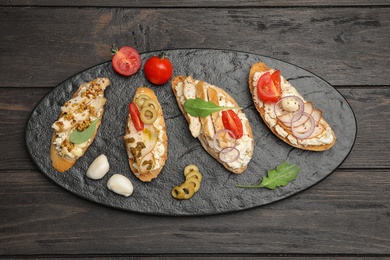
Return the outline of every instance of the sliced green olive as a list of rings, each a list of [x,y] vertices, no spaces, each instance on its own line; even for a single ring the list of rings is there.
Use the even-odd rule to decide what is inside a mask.
[[[195,176],[193,176],[191,177],[187,179],[186,179],[185,183],[188,183],[194,186],[194,191],[196,192],[200,189],[200,185],[201,181]]]
[[[184,170],[184,176],[187,176],[190,172],[195,171],[199,172],[199,168],[195,165],[193,164],[189,164],[191,165],[187,165]]]
[[[172,197],[176,198],[177,199],[184,199],[185,195],[184,191],[183,190],[183,189],[178,186],[176,186],[172,189],[171,193]]]
[[[150,99],[150,97],[149,96],[145,94],[141,94],[136,100],[135,102],[139,108],[141,108],[146,100]]]
[[[192,197],[194,195],[195,191],[193,184],[188,183],[184,183],[179,186],[176,186],[172,189],[171,194],[174,198],[179,199],[188,199]]]
[[[147,106],[148,107],[143,107],[140,112],[140,119],[141,119],[143,123],[148,124],[152,124],[156,121],[157,117],[157,113],[156,110],[151,107]]]
[[[145,107],[152,107],[155,111],[159,111],[159,106],[157,102],[152,99],[148,98],[150,99],[145,100],[142,106],[142,108]]]
[[[190,183],[186,183],[186,182],[182,184],[181,183],[180,187],[183,191],[185,195],[184,198],[184,199],[188,199],[192,197],[193,196],[195,192],[195,188],[193,184]]]
[[[201,183],[202,179],[202,174],[198,171],[192,171],[188,173],[186,177],[186,179],[193,178],[191,177],[197,178]]]

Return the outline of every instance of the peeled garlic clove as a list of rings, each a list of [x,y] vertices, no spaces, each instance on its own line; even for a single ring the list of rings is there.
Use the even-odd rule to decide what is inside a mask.
[[[108,189],[120,195],[122,195],[126,197],[130,196],[133,192],[133,186],[130,180],[126,177],[120,174],[113,174],[115,175],[111,176],[107,183],[107,185]]]
[[[109,165],[107,157],[103,154],[102,154],[96,158],[89,167],[86,174],[89,178],[96,180],[103,178],[105,175],[109,170]]]

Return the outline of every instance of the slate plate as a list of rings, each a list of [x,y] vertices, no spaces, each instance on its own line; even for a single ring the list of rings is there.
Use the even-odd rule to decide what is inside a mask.
[[[34,162],[43,173],[58,185],[83,198],[108,206],[135,212],[164,215],[206,215],[238,211],[271,203],[289,197],[314,185],[329,175],[345,160],[352,148],[356,137],[356,119],[350,106],[340,93],[329,84],[317,76],[303,69],[285,62],[254,54],[221,50],[193,49],[165,50],[174,67],[174,75],[189,75],[221,87],[233,96],[249,118],[254,133],[255,149],[253,157],[246,171],[239,176],[228,171],[204,151],[198,140],[191,136],[186,122],[177,105],[169,81],[165,86],[155,87],[145,79],[142,70],[131,77],[122,77],[114,72],[109,62],[98,65],[76,75],[61,83],[38,104],[32,113],[27,125],[26,140],[29,152]],[[311,152],[293,148],[281,141],[270,132],[261,119],[253,105],[248,88],[248,75],[251,64],[262,60],[270,67],[280,69],[282,73],[298,90],[308,100],[312,100],[316,107],[322,110],[325,119],[334,129],[337,139],[335,146],[330,150],[322,152]],[[92,80],[97,77],[108,77],[112,81],[106,92],[107,102],[102,124],[95,140],[82,158],[67,172],[59,173],[52,167],[49,153],[52,123],[58,118],[60,108],[73,94],[82,83]],[[155,91],[163,108],[166,120],[169,142],[168,154],[169,158],[159,177],[150,183],[143,183],[136,178],[129,169],[125,147],[122,138],[125,132],[128,105],[138,86],[149,86]],[[238,189],[235,184],[251,184],[258,183],[268,170],[274,168],[283,161],[297,164],[301,170],[296,180],[284,187],[273,190],[263,189]],[[197,164],[204,177],[201,188],[192,199],[181,201],[171,198],[171,189],[184,181],[183,172],[184,167],[191,163]],[[106,187],[107,179],[115,173],[125,174],[134,184],[134,194],[126,198],[109,191]],[[97,181],[88,179],[85,174],[89,165],[99,154],[106,154],[110,163],[110,172],[102,179]],[[148,57],[158,54],[158,51],[141,54],[144,63]]]

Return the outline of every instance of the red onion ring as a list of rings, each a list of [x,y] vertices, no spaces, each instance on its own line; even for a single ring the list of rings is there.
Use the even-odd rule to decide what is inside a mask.
[[[235,147],[227,147],[223,149],[219,152],[219,158],[220,160],[225,162],[226,163],[230,163],[237,160],[240,156],[240,151]],[[232,152],[233,150],[236,151],[237,155],[230,159],[229,159],[226,157],[222,155]]]
[[[234,140],[234,144],[231,146],[234,147],[236,146],[236,139],[234,134],[231,130],[225,129],[221,129],[214,134],[213,139],[214,149],[218,151],[219,152],[226,148],[223,148],[219,147],[217,140],[218,140],[218,136],[222,133],[228,133],[228,136],[232,138]]]
[[[287,126],[291,126],[291,119],[288,119],[280,118],[284,115],[289,115],[289,118],[291,118],[298,114],[302,113],[304,110],[304,103],[302,99],[300,97],[291,95],[290,96],[286,96],[281,98],[280,100],[275,103],[274,108],[274,112],[276,117]],[[292,98],[299,102],[299,110],[293,112],[289,112],[283,109],[281,103],[284,100],[288,98]],[[296,119],[297,120],[300,118]]]
[[[296,113],[298,114],[294,115],[291,121],[291,127],[293,135],[299,139],[305,139],[310,136],[313,132],[316,124],[314,119],[310,114],[303,112],[299,113]],[[294,122],[298,121],[302,116],[307,116],[310,121],[311,125],[310,128],[303,132],[302,133],[298,132],[297,131],[294,126]]]

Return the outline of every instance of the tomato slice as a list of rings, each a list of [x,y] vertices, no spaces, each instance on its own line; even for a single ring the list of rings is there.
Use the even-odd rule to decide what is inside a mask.
[[[142,131],[144,128],[144,124],[140,118],[140,112],[138,108],[134,102],[131,102],[129,105],[129,110],[132,121],[136,130],[138,131]]]
[[[281,89],[281,79],[280,70],[277,70],[273,73],[267,72],[262,75],[259,80],[257,86],[257,92],[260,99],[265,102],[269,102],[274,103],[278,101],[281,97],[282,92]]]
[[[242,137],[243,135],[243,126],[241,121],[237,114],[232,110],[225,110],[227,111],[222,111],[222,119],[224,127],[234,133],[236,139],[238,139]]]
[[[142,62],[141,58],[138,52],[133,48],[129,46],[123,46],[118,50],[115,48],[112,49],[113,53],[115,53],[113,57],[112,58],[112,65],[115,71],[119,74],[125,76],[129,76],[134,74],[140,69]]]

